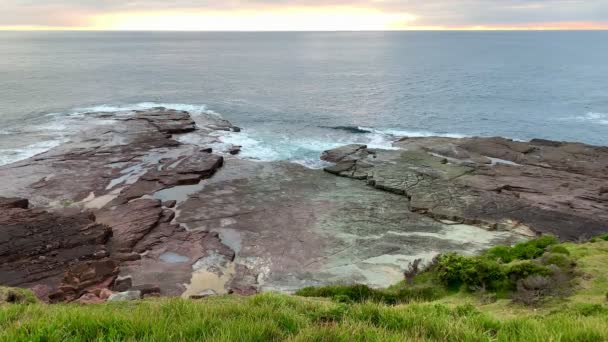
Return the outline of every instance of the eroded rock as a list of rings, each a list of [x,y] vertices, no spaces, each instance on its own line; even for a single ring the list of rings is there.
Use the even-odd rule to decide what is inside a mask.
[[[77,213],[61,211],[51,212],[35,209],[15,209],[4,209],[0,219],[0,277],[2,285],[15,286],[32,286],[39,283],[53,287],[57,287],[66,270],[77,263],[96,260],[107,256],[107,242],[111,235],[111,229],[103,224],[96,223],[88,213]]]

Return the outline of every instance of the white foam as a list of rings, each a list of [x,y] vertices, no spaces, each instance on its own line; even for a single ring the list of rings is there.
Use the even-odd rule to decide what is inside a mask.
[[[121,105],[110,105],[106,104],[95,106],[77,108],[63,112],[49,113],[45,115],[49,122],[1,130],[0,135],[18,134],[29,138],[33,141],[45,139],[25,147],[0,149],[0,165],[9,164],[42,153],[67,141],[70,136],[88,127],[94,126],[115,124],[116,120],[105,118],[94,118],[87,115],[96,112],[109,112],[118,115],[136,110],[145,110],[157,107],[163,107],[176,110],[188,111],[195,117],[201,114],[219,116],[216,112],[207,109],[205,105],[197,104],[163,103],[151,102],[141,102],[141,103]]]
[[[23,148],[9,149],[0,149],[0,165],[4,165],[12,163],[29,158],[47,151],[62,144],[66,140],[61,139],[57,140],[43,141],[33,144],[29,145]]]
[[[208,106],[201,104],[165,103],[149,102],[141,102],[141,103],[121,105],[117,106],[104,104],[104,105],[95,106],[79,108],[74,109],[71,114],[74,115],[78,115],[95,112],[124,112],[138,110],[146,110],[158,107],[162,107],[175,110],[183,111],[187,111],[191,114],[195,115],[200,114],[210,114],[219,116],[219,114],[206,108]]]
[[[560,120],[565,121],[575,121],[591,123],[593,124],[608,125],[608,113],[590,112],[589,112],[584,115],[569,117],[560,118]]]
[[[361,129],[370,130],[375,133],[378,133],[388,135],[395,137],[436,137],[459,138],[466,138],[467,135],[455,133],[439,133],[428,131],[412,131],[408,130],[388,129],[374,129],[361,127]]]

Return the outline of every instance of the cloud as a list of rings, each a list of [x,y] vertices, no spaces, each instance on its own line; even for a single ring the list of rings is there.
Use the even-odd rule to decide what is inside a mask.
[[[578,22],[591,22],[608,24],[608,0],[250,0],[177,0],[173,1],[157,0],[0,0],[0,26],[30,25],[45,26],[85,26],[95,16],[117,13],[168,12],[197,13],[243,11],[263,12],[293,9],[320,9],[333,8],[336,12],[343,8],[357,8],[392,14],[408,14],[416,17],[415,26],[461,27],[472,26],[504,26],[535,25]]]

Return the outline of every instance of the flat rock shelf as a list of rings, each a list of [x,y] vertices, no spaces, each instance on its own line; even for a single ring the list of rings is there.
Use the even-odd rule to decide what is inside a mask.
[[[394,142],[394,150],[375,150],[363,145],[350,145],[326,152],[320,157],[334,165],[318,171],[288,162],[260,162],[237,158],[230,149],[212,151],[222,131],[240,132],[240,128],[212,115],[199,115],[195,122],[188,112],[160,108],[118,113],[90,113],[90,117],[103,118],[102,123],[76,135],[67,143],[30,159],[0,167],[0,285],[30,287],[43,301],[92,303],[124,297],[156,295],[194,297],[231,293],[246,295],[268,290],[290,292],[306,286],[340,283],[361,283],[376,287],[386,287],[401,280],[408,263],[418,259],[428,261],[440,253],[453,252],[473,254],[497,244],[509,244],[547,232],[567,241],[608,231],[608,148],[581,144],[540,140],[521,142],[500,138],[403,138]],[[178,136],[196,131],[198,145],[179,143]]]

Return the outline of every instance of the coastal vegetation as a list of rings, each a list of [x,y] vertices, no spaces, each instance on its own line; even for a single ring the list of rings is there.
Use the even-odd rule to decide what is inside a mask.
[[[608,242],[605,236],[582,243],[559,243],[551,235],[513,246],[497,246],[478,256],[442,255],[414,276],[412,282],[405,281],[386,289],[373,289],[362,285],[334,286],[301,289],[294,295],[267,293],[250,297],[222,296],[196,300],[168,298],[94,305],[59,304],[55,305],[35,303],[26,291],[18,291],[19,297],[11,296],[13,303],[0,305],[0,341],[102,341],[135,340],[159,341],[172,340],[263,341],[281,340],[304,341],[393,341],[416,340],[543,341],[604,341],[608,339]],[[5,294],[13,290],[3,289],[1,293]]]

